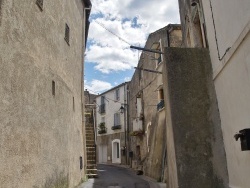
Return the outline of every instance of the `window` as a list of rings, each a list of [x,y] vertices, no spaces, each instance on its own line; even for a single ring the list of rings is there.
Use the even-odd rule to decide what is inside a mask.
[[[84,169],[83,168],[83,163],[82,156],[79,157],[80,161],[80,170]]]
[[[120,89],[116,89],[115,92],[115,100],[119,101],[120,99]]]
[[[158,66],[162,61],[162,55],[159,53],[155,53],[156,66]],[[156,49],[157,51],[161,51],[161,44],[159,41],[159,44]]]
[[[120,113],[115,113],[114,116],[114,126],[119,126],[120,124]]]
[[[43,0],[36,0],[36,3],[42,12],[43,9]]]
[[[159,102],[157,105],[157,111],[158,111],[164,108],[164,95],[163,88],[162,88],[158,90],[158,94]]]
[[[55,81],[52,81],[52,95],[55,96]]]
[[[68,45],[69,45],[70,29],[69,27],[66,23],[65,25],[65,38],[64,38]]]
[[[101,109],[99,109],[101,114],[105,113],[105,96],[101,96],[101,104],[99,108]]]

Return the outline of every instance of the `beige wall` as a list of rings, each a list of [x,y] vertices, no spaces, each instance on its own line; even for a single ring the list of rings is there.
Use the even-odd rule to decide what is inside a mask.
[[[79,183],[84,174],[79,167],[79,157],[84,155],[83,146],[81,100],[81,88],[82,52],[83,40],[82,36],[83,24],[83,6],[80,0],[74,1],[44,1],[44,8],[41,12],[34,0],[22,0],[18,1],[8,0],[3,0],[1,7],[0,44],[0,138],[0,185],[5,188],[16,187],[43,187],[55,185],[62,187],[73,187]],[[70,30],[70,46],[64,41],[65,23],[69,24]],[[52,95],[52,80],[54,80],[56,88],[55,96]],[[73,108],[73,96],[75,104]]]
[[[214,80],[217,96],[221,120],[224,141],[226,154],[229,179],[229,187],[245,188],[249,187],[250,181],[249,177],[250,171],[249,161],[250,159],[250,151],[241,151],[240,145],[240,141],[236,142],[233,135],[240,130],[246,128],[250,128],[250,118],[249,114],[250,110],[250,82],[249,78],[250,62],[250,37],[249,33],[250,27],[250,0],[237,1],[229,0],[217,1],[211,0],[212,8],[214,17],[217,42],[218,42],[219,55],[222,60],[219,60],[212,17],[212,14],[209,1],[203,1],[203,3],[208,40],[214,75]],[[223,56],[227,48],[231,47],[224,57]]]

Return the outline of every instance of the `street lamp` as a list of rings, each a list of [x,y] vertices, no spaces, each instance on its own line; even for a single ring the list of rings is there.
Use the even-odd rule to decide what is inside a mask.
[[[123,114],[125,110],[124,106],[121,106],[119,110],[121,114]]]

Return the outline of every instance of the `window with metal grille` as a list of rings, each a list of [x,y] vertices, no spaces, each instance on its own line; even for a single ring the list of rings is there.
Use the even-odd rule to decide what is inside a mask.
[[[36,0],[36,3],[42,12],[43,9],[43,0]]]
[[[69,26],[66,24],[65,25],[65,38],[64,38],[68,45],[69,45],[69,42],[70,30]]]

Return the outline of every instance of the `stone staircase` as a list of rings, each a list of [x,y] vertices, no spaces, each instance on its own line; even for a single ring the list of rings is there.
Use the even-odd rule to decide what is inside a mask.
[[[95,138],[94,127],[93,123],[90,122],[92,121],[88,121],[86,124],[85,129],[86,139],[86,143],[87,161],[87,165],[86,174],[88,178],[94,178],[98,177],[97,171],[96,158],[96,149]],[[87,117],[90,118],[92,117]]]

